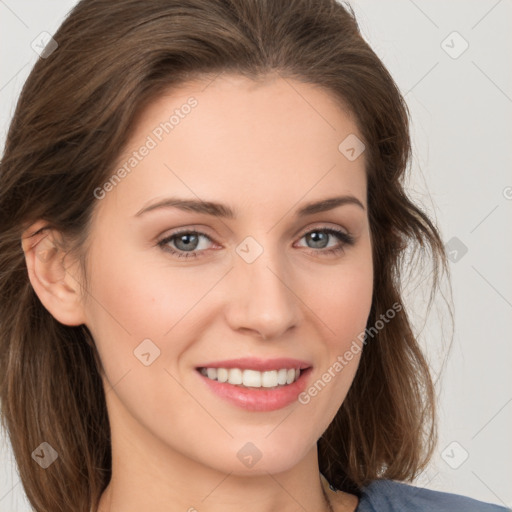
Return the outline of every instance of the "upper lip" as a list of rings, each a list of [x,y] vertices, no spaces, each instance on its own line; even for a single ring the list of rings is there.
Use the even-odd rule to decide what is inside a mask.
[[[196,368],[224,368],[228,369],[232,368],[247,369],[251,369],[259,371],[267,371],[283,369],[305,369],[312,366],[309,362],[292,358],[285,358],[265,359],[259,358],[245,357],[235,359],[218,361],[201,364]]]

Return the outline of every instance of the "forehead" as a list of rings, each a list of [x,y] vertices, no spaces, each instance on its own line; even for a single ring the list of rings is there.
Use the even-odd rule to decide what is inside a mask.
[[[306,195],[311,200],[331,192],[364,194],[366,184],[363,155],[352,162],[338,148],[349,135],[361,138],[354,119],[334,95],[317,86],[275,76],[264,80],[255,81],[238,75],[222,75],[213,79],[188,82],[161,95],[146,107],[135,124],[125,151],[121,154],[114,171],[123,166],[128,172],[102,202],[115,202],[118,207],[138,211],[145,201],[168,194],[236,203],[238,197],[247,205],[275,204],[285,206],[283,194],[295,201]]]

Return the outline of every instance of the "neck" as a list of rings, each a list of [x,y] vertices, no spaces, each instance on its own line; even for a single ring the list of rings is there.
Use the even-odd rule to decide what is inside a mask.
[[[183,511],[192,512],[203,511],[208,512],[240,510],[240,504],[244,505],[244,511],[270,512],[278,507],[280,511],[296,511],[298,505],[305,510],[313,510],[329,512],[342,511],[338,508],[334,509],[331,500],[331,490],[318,479],[308,484],[304,496],[299,493],[294,495],[283,486],[282,490],[287,494],[267,492],[273,487],[281,487],[278,479],[269,475],[264,486],[265,490],[250,492],[244,485],[237,495],[231,493],[235,486],[231,485],[216,499],[212,498],[217,489],[212,489],[210,495],[206,494],[200,498],[196,497],[184,499],[182,495],[175,495],[171,501],[172,505],[158,505],[156,497],[138,493],[142,498],[143,507],[152,511],[165,512]],[[133,495],[121,493],[121,488],[111,481],[102,495],[98,507],[94,512],[128,512],[142,509],[138,499],[133,499]],[[263,498],[262,493],[270,497],[267,501]],[[219,487],[224,484],[225,480],[219,483]],[[148,505],[148,501],[155,504]],[[142,485],[137,487],[142,490]]]
[[[237,475],[232,473],[224,473],[198,463],[174,452],[165,454],[166,448],[144,450],[139,453],[134,447],[138,445],[130,442],[123,448],[113,440],[112,449],[112,478],[101,498],[97,512],[138,512],[145,509],[154,512],[194,511],[209,512],[239,512],[241,503],[245,512],[270,512],[275,510],[290,512],[300,509],[327,512],[335,512],[329,500],[330,495],[336,496],[328,487],[324,487],[319,471],[316,446],[294,467],[279,473],[266,472],[250,475]]]

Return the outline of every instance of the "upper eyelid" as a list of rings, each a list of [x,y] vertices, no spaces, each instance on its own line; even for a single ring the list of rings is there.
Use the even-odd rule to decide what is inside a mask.
[[[347,233],[347,234],[351,234],[350,230],[342,226],[338,225],[332,225],[326,224],[321,224],[315,225],[311,227],[305,228],[297,231],[295,236],[301,233],[303,234],[300,236],[303,236],[311,231],[318,230],[329,230],[327,229],[341,230]],[[197,233],[208,237],[213,240],[216,235],[211,235],[204,230],[204,228],[200,227],[191,226],[186,228],[175,228],[177,229],[162,238],[166,238],[178,235],[182,233]]]
[[[178,228],[176,231],[164,236],[160,239],[159,243],[170,240],[182,234],[194,233],[200,236],[203,236],[209,239],[212,243],[217,243],[214,237],[203,231],[199,228],[191,227],[189,228]],[[317,230],[322,231],[327,231],[331,230],[336,231],[341,231],[347,234],[348,236],[353,237],[353,235],[350,231],[343,227],[339,226],[334,227],[330,225],[318,225],[311,227],[299,231],[297,236],[301,238],[313,231]],[[204,252],[203,250],[198,252]]]

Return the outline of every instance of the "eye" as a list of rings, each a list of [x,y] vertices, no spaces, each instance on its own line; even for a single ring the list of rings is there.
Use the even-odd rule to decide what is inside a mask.
[[[177,257],[184,258],[203,256],[208,247],[204,247],[205,243],[201,244],[202,239],[209,241],[213,243],[212,239],[204,233],[189,229],[183,229],[182,231],[175,232],[158,242],[159,247]],[[309,231],[302,235],[301,240],[306,239],[308,243],[312,244],[310,253],[326,255],[339,253],[343,251],[345,246],[354,244],[354,239],[352,235],[343,231],[328,227],[320,227]],[[334,237],[338,239],[338,244],[333,247],[329,247],[328,242]]]
[[[354,244],[354,237],[348,233],[340,230],[328,227],[320,227],[309,231],[302,236],[301,239],[305,239],[312,244],[315,250],[310,252],[317,253],[319,252],[324,255],[331,254],[336,254],[342,252],[347,244],[350,246]],[[328,248],[328,241],[334,237],[338,239],[338,244],[333,247]]]
[[[199,251],[200,241],[203,238],[212,241],[210,237],[203,233],[192,230],[183,230],[174,233],[160,241],[158,245],[168,252],[181,258],[197,257],[199,252],[204,252],[204,247],[202,247],[203,250]],[[177,250],[170,246],[171,242]]]

